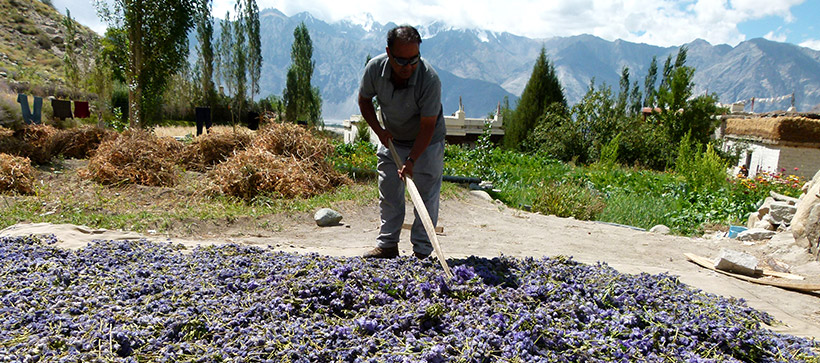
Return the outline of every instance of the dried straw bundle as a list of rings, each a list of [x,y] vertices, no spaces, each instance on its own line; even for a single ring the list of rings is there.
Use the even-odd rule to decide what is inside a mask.
[[[777,141],[784,141],[806,143],[816,143],[820,142],[820,120],[816,120],[804,117],[766,117],[762,118],[736,119],[727,119],[726,130],[726,134],[753,137]]]
[[[314,136],[309,130],[294,124],[270,123],[258,131],[249,148],[237,152],[223,163],[216,165],[210,174],[214,184],[214,191],[250,200],[260,194],[269,194],[282,198],[307,197],[325,192],[331,188],[351,182],[348,178],[335,170],[324,160],[334,149],[326,139]]]
[[[231,132],[214,132],[197,137],[192,144],[186,146],[183,152],[181,162],[186,168],[203,172],[217,164],[225,161],[236,152],[243,150],[251,143],[251,134],[247,132]]]
[[[219,192],[248,200],[264,193],[284,198],[307,197],[319,194],[339,185],[350,182],[347,178],[334,170],[327,163],[318,163],[308,160],[301,160],[292,155],[288,156],[278,155],[258,147],[253,147],[237,153],[226,161],[216,166],[210,174]]]
[[[87,168],[81,171],[80,175],[103,184],[118,184],[131,183],[152,186],[173,186],[177,180],[175,161],[183,148],[182,144],[171,138],[160,138],[148,132],[130,130],[125,132],[117,139],[107,140],[101,143],[95,154],[89,161]]]
[[[310,130],[295,124],[294,123],[269,123],[258,131],[252,143],[252,147],[260,148],[268,151],[274,154],[286,156],[293,156],[300,160],[309,160],[320,161],[333,152],[333,147],[326,139],[315,137],[312,135]]]
[[[0,193],[9,193],[32,194],[34,182],[34,170],[31,166],[31,162],[28,158],[10,155],[5,153],[0,153]]]
[[[77,127],[58,131],[52,139],[52,148],[54,155],[62,155],[67,158],[84,159],[92,156],[102,142],[108,140],[114,140],[119,137],[119,134],[113,130],[90,126]]]
[[[52,148],[52,137],[56,134],[58,130],[52,126],[44,125],[28,125],[11,133],[3,132],[0,136],[0,152],[23,157],[28,157],[33,164],[45,164],[51,161],[53,155]]]

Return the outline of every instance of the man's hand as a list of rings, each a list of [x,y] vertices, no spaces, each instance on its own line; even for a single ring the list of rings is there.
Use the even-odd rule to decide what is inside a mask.
[[[406,160],[399,170],[398,169],[398,174],[400,179],[404,180],[405,176],[408,176],[412,178],[413,174],[414,161],[412,160]]]
[[[389,145],[388,141],[393,139],[393,135],[388,131],[387,130],[380,127],[379,128],[377,128],[381,131],[374,131],[377,135],[381,143],[381,144],[386,146]]]

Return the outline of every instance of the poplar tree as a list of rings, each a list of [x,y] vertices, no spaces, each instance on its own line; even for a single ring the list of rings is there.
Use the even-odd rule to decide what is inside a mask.
[[[79,67],[77,63],[77,58],[75,50],[76,38],[78,32],[76,22],[71,16],[69,9],[66,9],[66,16],[63,20],[62,23],[64,30],[64,47],[65,51],[63,61],[64,71],[68,85],[74,90],[78,88],[80,77]]]
[[[259,18],[259,11],[256,0],[246,0],[245,10],[246,14],[245,20],[248,39],[248,50],[247,63],[250,85],[250,99],[254,100],[254,95],[259,93],[259,80],[261,76],[261,68],[263,59],[261,53],[260,23]]]
[[[532,74],[523,92],[520,100],[510,120],[505,119],[505,126],[504,146],[509,149],[520,149],[522,143],[527,137],[551,104],[558,103],[566,110],[567,102],[560,83],[556,75],[554,67],[549,61],[546,55],[546,49],[542,47],[540,54],[535,63]]]
[[[289,67],[286,78],[286,87],[283,93],[285,108],[286,119],[291,122],[306,121],[310,127],[321,126],[321,99],[318,89],[311,86],[311,79],[315,63],[312,59],[312,42],[306,26],[303,21],[294,31],[294,41],[292,46],[291,59],[292,63]]]
[[[213,80],[214,66],[213,31],[213,17],[211,16],[212,0],[200,0],[198,5],[196,23],[197,29],[198,51],[199,56],[197,60],[198,68],[200,72],[200,85],[204,104],[213,108],[215,97],[215,88]]]
[[[658,69],[657,64],[657,57],[653,56],[652,60],[650,64],[645,78],[644,85],[645,99],[643,105],[647,107],[651,107],[654,105],[655,95],[655,87],[657,80],[657,73]]]

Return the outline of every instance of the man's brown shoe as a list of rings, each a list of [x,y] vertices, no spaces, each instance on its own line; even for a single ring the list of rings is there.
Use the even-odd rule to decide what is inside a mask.
[[[365,258],[395,258],[399,255],[399,251],[398,247],[390,248],[383,248],[377,247],[372,250],[367,252],[362,256]]]

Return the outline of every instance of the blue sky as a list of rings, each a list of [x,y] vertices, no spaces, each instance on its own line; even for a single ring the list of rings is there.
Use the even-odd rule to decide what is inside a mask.
[[[609,40],[618,39],[661,46],[677,46],[699,38],[714,44],[728,44],[733,46],[745,40],[760,37],[781,42],[786,42],[820,50],[820,30],[816,24],[820,21],[820,0],[550,0],[390,0],[256,0],[260,9],[276,8],[288,15],[306,11],[327,22],[349,19],[362,23],[373,20],[383,24],[389,22],[421,25],[437,21],[461,28],[479,28],[537,38],[591,34]],[[53,0],[54,6],[64,14],[67,7],[75,19],[99,32],[103,32],[106,25],[97,18],[93,0]],[[214,15],[221,18],[229,10],[233,10],[234,0],[214,0]]]

